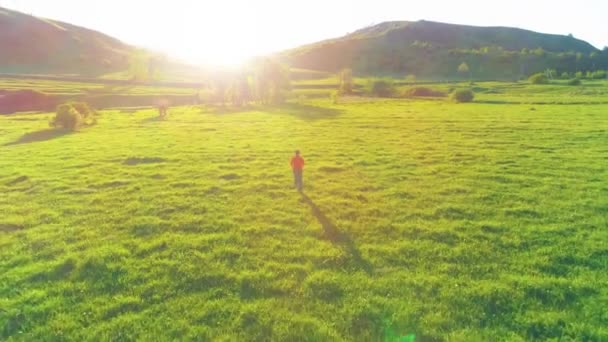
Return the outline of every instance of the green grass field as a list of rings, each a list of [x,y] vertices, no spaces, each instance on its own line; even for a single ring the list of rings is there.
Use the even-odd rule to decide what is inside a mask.
[[[590,104],[567,104],[568,97],[548,86],[524,99],[516,90],[478,96],[483,103],[455,104],[442,100],[373,100],[332,104],[329,99],[305,99],[274,107],[254,106],[247,110],[186,107],[172,108],[167,120],[157,120],[155,110],[103,110],[97,125],[72,134],[48,129],[49,114],[0,116],[0,339],[9,341],[256,340],[299,341],[379,340],[454,341],[608,341],[608,107],[599,94],[580,94]],[[295,148],[301,149],[306,161],[304,194],[294,191],[288,161]],[[559,104],[536,104],[539,98],[560,99]]]

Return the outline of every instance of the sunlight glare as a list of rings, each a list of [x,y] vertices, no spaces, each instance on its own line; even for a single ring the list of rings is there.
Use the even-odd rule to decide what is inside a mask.
[[[192,64],[207,64],[232,67],[241,65],[255,56],[270,52],[264,37],[246,5],[241,4],[237,10],[227,2],[212,1],[214,2],[189,2],[188,5],[180,8],[179,15],[175,15],[173,8],[172,14],[165,17],[167,24],[158,32],[158,41],[150,41],[150,45],[159,47],[165,53],[172,55]],[[155,6],[152,10],[159,11],[158,15],[163,12],[162,6]]]

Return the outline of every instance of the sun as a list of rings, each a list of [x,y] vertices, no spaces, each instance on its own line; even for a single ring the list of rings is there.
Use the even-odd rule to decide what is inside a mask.
[[[253,57],[268,53],[272,40],[278,33],[271,36],[261,30],[261,24],[248,14],[251,11],[243,9],[236,12],[230,5],[219,2],[212,2],[204,5],[192,1],[189,6],[181,8],[179,14],[175,8],[172,13],[164,17],[166,25],[154,26],[154,35],[144,34],[156,45],[163,45],[163,51],[169,55],[177,57],[191,64],[200,65],[238,66],[243,64]]]
[[[175,53],[175,56],[187,63],[194,65],[205,65],[234,68],[239,67],[247,63],[247,61],[254,57],[254,55],[246,51],[238,49],[232,49],[228,47],[219,46],[205,49],[194,49],[186,47],[182,48],[179,52]]]

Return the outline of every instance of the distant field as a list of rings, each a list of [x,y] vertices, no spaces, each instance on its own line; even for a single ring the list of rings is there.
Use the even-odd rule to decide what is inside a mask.
[[[76,82],[69,82],[57,80],[18,79],[0,78],[0,94],[2,90],[12,92],[27,90],[43,93],[45,97],[50,99],[44,107],[37,107],[35,100],[30,102],[29,108],[25,105],[28,111],[50,110],[60,103],[68,101],[85,101],[97,108],[132,107],[155,106],[161,99],[165,99],[176,105],[194,103],[194,94],[199,93],[199,89],[188,87],[174,87],[125,84],[111,84]],[[12,113],[12,111],[5,112],[5,108],[0,100],[0,115],[6,113]]]
[[[566,81],[559,80],[550,85],[532,85],[527,82],[475,82],[471,84],[467,82],[434,82],[422,80],[410,83],[399,79],[395,80],[398,89],[397,96],[400,96],[404,89],[416,86],[429,87],[443,91],[447,93],[456,88],[470,88],[476,91],[477,101],[496,103],[509,103],[570,104],[574,103],[585,104],[608,104],[608,82],[603,80],[584,80],[582,86],[568,86]],[[207,92],[211,89],[200,89],[184,87],[168,87],[129,85],[109,85],[90,83],[69,82],[50,80],[4,79],[0,78],[0,89],[10,91],[27,89],[40,91],[47,94],[67,97],[72,96],[129,96],[133,97],[142,96],[191,96],[198,91]],[[288,96],[298,99],[302,97],[315,98],[328,98],[336,90],[338,82],[335,76],[329,76],[322,78],[296,79],[292,80],[292,93]],[[367,78],[355,78],[354,83],[359,90],[364,89],[371,79]],[[299,70],[305,72],[313,73],[313,71]]]
[[[155,110],[104,110],[97,125],[72,134],[48,130],[49,114],[0,116],[0,339],[12,341],[65,340],[253,340],[316,341],[349,340],[374,341],[416,335],[416,341],[516,341],[543,340],[608,341],[608,103],[608,89],[601,83],[580,87],[487,83],[477,84],[477,103],[456,105],[446,100],[345,100],[333,105],[328,98],[302,98],[284,105],[246,109],[173,107],[167,120],[157,120]],[[288,159],[296,147],[302,150],[306,161],[304,195],[292,189]]]
[[[92,83],[70,82],[50,80],[6,79],[0,78],[0,89],[9,91],[16,90],[36,90],[47,94],[56,95],[105,94],[140,95],[181,95],[185,94],[190,95],[196,90],[192,88],[162,87],[151,86],[127,85],[108,85]]]

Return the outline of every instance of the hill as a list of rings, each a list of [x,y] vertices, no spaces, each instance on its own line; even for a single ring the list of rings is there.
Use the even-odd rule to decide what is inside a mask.
[[[477,27],[425,21],[411,22],[398,21],[383,23],[359,30],[340,38],[323,41],[284,52],[281,56],[294,67],[334,72],[345,67],[350,67],[361,73],[374,74],[403,74],[407,73],[430,77],[458,77],[458,66],[464,61],[470,66],[472,77],[516,77],[551,68],[564,72],[586,71],[608,66],[600,51],[587,42],[568,36],[545,34],[516,28],[500,27]]]
[[[130,55],[135,48],[107,35],[88,29],[57,21],[32,16],[0,7],[0,63],[0,73],[41,73],[64,74],[97,75],[123,70],[128,67]]]

